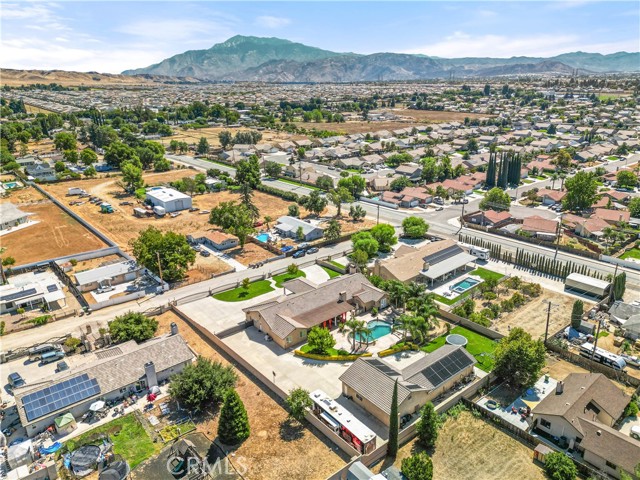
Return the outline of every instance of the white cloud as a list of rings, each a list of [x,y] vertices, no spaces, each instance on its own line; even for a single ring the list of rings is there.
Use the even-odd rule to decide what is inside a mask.
[[[0,18],[4,24],[7,20],[14,21],[28,21],[26,28],[41,30],[70,30],[64,23],[64,19],[58,15],[55,11],[59,6],[53,3],[35,2],[25,2],[23,3],[11,3],[3,4],[0,10]]]
[[[545,34],[517,37],[509,37],[502,35],[471,35],[464,32],[457,31],[440,41],[405,51],[404,53],[423,54],[448,58],[471,57],[499,57],[503,58],[515,56],[537,56],[546,57],[579,50],[587,52],[612,53],[623,50],[632,51],[637,51],[637,40],[633,40],[593,44],[575,34]]]
[[[181,41],[198,38],[202,41],[205,35],[207,39],[213,36],[226,38],[233,35],[233,30],[223,24],[217,22],[183,19],[173,19],[153,20],[149,19],[136,21],[117,27],[115,31],[148,40],[163,40],[167,42]]]
[[[281,28],[290,24],[291,20],[287,18],[282,17],[268,16],[260,16],[256,18],[255,24],[261,27],[271,29],[276,29]]]

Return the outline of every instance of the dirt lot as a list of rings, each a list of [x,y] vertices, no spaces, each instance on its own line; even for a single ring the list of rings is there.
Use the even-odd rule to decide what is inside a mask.
[[[116,184],[117,178],[104,179],[84,180],[47,185],[47,190],[62,201],[70,201],[70,197],[66,197],[66,193],[71,186],[83,188],[89,193],[96,195],[113,205],[116,211],[112,214],[102,214],[96,205],[89,203],[72,207],[75,211],[119,245],[123,250],[130,251],[130,241],[136,238],[139,232],[149,226],[154,226],[162,230],[171,230],[184,234],[188,234],[214,229],[208,222],[208,215],[197,212],[183,211],[181,215],[175,218],[168,216],[161,218],[138,218],[133,216],[133,206],[119,206],[121,201],[138,202],[133,196],[124,194]],[[267,215],[274,219],[287,214],[289,202],[257,191],[254,194],[254,200],[262,218]],[[210,210],[222,202],[229,201],[239,202],[239,195],[227,191],[194,196],[193,205],[203,210]],[[239,249],[227,253],[242,263],[250,263],[268,258],[273,255],[256,245],[244,247],[248,250],[241,253]],[[186,169],[166,173],[145,175],[146,185],[157,185],[195,174],[193,170]],[[196,266],[204,268],[207,273],[219,273],[229,269],[228,265],[214,256],[206,258],[198,255]]]
[[[567,361],[551,355],[547,355],[546,365],[541,373],[548,374],[553,378],[557,380],[562,380],[571,373],[588,373],[590,372],[586,369]],[[629,395],[631,395],[635,392],[635,388],[612,380],[615,384]]]
[[[218,136],[221,131],[228,130],[233,134],[242,131],[247,131],[252,130],[247,128],[238,128],[213,127],[193,130],[179,130],[173,135],[169,137],[164,137],[158,141],[167,147],[172,140],[184,141],[190,144],[197,144],[201,137],[206,137],[211,147],[221,147]],[[281,132],[265,130],[261,132],[263,136],[259,143],[277,143],[283,141],[292,141],[308,138],[303,135],[297,135]]]
[[[516,440],[479,418],[475,418],[468,412],[462,412],[457,419],[448,419],[439,434],[435,450],[432,456],[435,480],[488,480],[510,478],[524,480],[541,480],[546,478],[541,468],[534,464],[531,450]],[[399,469],[403,460],[421,449],[414,440],[401,447],[394,463]],[[391,465],[386,461],[376,465],[372,470],[377,473]]]
[[[309,428],[300,429],[287,427],[285,423],[287,414],[278,401],[255,384],[253,380],[238,370],[239,379],[237,390],[247,410],[251,428],[251,436],[234,453],[234,460],[242,458],[249,471],[243,477],[249,480],[289,479],[324,479],[343,466],[347,459],[327,440],[318,432]],[[170,332],[170,322],[176,322],[182,336],[196,353],[226,364],[227,360],[201,336],[190,328],[186,323],[170,311],[156,317],[160,325],[158,334]],[[218,416],[198,424],[198,429],[211,438],[216,437]]]
[[[545,330],[548,306],[547,302],[551,301],[552,305],[549,328],[549,336],[553,335],[563,327],[568,325],[570,321],[572,308],[575,298],[555,292],[549,290],[543,289],[543,293],[538,297],[533,299],[518,309],[510,313],[501,315],[501,317],[493,322],[492,328],[504,334],[508,334],[509,328],[520,327],[527,331],[535,338],[543,337]],[[585,312],[594,304],[585,301]]]
[[[24,211],[34,214],[31,218],[39,223],[0,237],[0,245],[7,249],[4,255],[14,257],[18,265],[89,251],[105,247],[105,244],[62,210],[46,199],[32,187],[28,187],[11,193],[1,201],[13,203]]]
[[[454,121],[463,123],[465,118],[473,119],[480,118],[490,118],[494,116],[489,114],[481,114],[461,112],[441,111],[418,110],[408,109],[396,110],[392,110],[394,114],[410,117],[423,123],[431,123],[450,122]]]

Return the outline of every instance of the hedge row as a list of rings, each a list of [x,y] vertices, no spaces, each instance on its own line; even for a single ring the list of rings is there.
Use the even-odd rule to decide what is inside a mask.
[[[260,184],[256,186],[256,190],[279,197],[285,200],[295,202],[297,203],[300,199],[299,195],[293,192],[288,191],[284,191],[264,184]]]
[[[321,355],[302,352],[301,350],[295,350],[294,355],[302,357],[316,360],[327,361],[354,361],[361,357],[370,357],[373,355],[371,353],[367,353],[350,355]]]
[[[419,348],[418,346],[409,342],[401,346],[397,346],[378,352],[378,356],[382,358],[388,356],[404,351],[411,350],[418,350]]]

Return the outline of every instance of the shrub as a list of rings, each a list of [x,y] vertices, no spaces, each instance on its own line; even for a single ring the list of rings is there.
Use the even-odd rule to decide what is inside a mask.
[[[285,401],[289,409],[289,416],[300,422],[304,420],[307,409],[309,409],[313,406],[313,402],[310,397],[308,391],[302,388],[294,388],[289,394]]]
[[[281,198],[285,200],[290,201],[299,202],[300,196],[294,192],[284,191],[261,183],[256,186],[255,189],[264,193],[270,194]]]
[[[501,310],[505,312],[509,312],[513,311],[514,307],[513,302],[511,299],[505,299],[507,300],[503,300],[500,304]]]
[[[8,256],[2,259],[2,265],[5,266],[11,266],[15,264],[15,258],[10,256]]]
[[[51,315],[42,315],[32,319],[27,322],[32,324],[38,326],[46,325],[51,317]]]
[[[433,468],[432,461],[426,452],[420,452],[407,458],[403,459],[401,466],[401,473],[409,480],[431,480],[433,476]]]
[[[297,274],[299,271],[300,270],[297,264],[293,263],[287,267],[287,273],[291,275]]]
[[[469,320],[482,326],[489,327],[491,326],[491,320],[485,316],[481,313],[477,312],[475,312],[469,316]]]
[[[3,336],[5,332],[5,321],[0,321],[0,336]]]
[[[574,480],[578,474],[577,469],[573,461],[563,453],[559,452],[553,452],[545,455],[545,471],[552,480]]]
[[[70,337],[64,342],[64,346],[71,352],[75,352],[75,351],[82,343],[83,342],[79,339],[74,337]]]
[[[526,300],[524,296],[519,292],[514,292],[511,298],[511,300],[513,304],[516,308],[521,306],[525,304]]]
[[[197,361],[186,366],[183,371],[171,377],[169,388],[170,395],[180,401],[189,410],[198,411],[210,404],[216,405],[222,401],[227,391],[235,386],[237,380],[237,376],[233,368],[203,357],[198,357]]]
[[[635,395],[632,398],[632,399],[625,409],[624,414],[625,417],[631,416],[632,417],[637,417],[640,409],[638,405],[637,398]]]
[[[336,342],[329,330],[316,326],[311,329],[307,338],[310,349],[310,353],[325,355],[328,353],[329,349],[334,347]]]
[[[416,431],[419,443],[425,448],[429,448],[435,445],[438,435],[438,431],[440,424],[440,419],[438,414],[435,409],[434,405],[430,402],[427,402],[423,407],[421,411],[421,418],[416,427]]]
[[[19,308],[17,308],[16,312],[21,315],[25,313],[25,309],[21,307]]]
[[[483,293],[483,298],[486,300],[495,300],[497,297],[496,293],[495,293],[491,291],[487,291]]]
[[[130,340],[134,340],[139,343],[151,338],[155,335],[158,327],[158,322],[154,319],[147,316],[141,313],[131,311],[116,317],[113,321],[109,323],[109,331],[113,340],[117,342],[124,342]]]
[[[71,259],[69,262],[71,265],[75,267],[78,263],[77,259]]]
[[[536,283],[525,283],[521,286],[521,290],[524,294],[525,295],[529,297],[537,297],[541,295],[542,293],[542,288],[540,284]]]

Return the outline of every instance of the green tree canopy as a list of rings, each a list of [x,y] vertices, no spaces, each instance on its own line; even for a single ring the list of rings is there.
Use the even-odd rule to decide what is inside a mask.
[[[138,161],[138,157],[135,149],[121,142],[115,142],[106,147],[104,158],[107,163],[113,167],[118,168],[126,161],[131,161],[135,160]]]
[[[553,452],[545,455],[545,471],[551,480],[575,480],[578,473],[577,468],[573,461],[568,456],[561,452]]]
[[[169,388],[170,395],[180,401],[183,407],[198,412],[210,405],[217,405],[223,400],[227,391],[235,386],[237,381],[237,376],[233,368],[200,356],[195,362],[187,365],[183,371],[171,377]]]
[[[333,178],[327,175],[321,175],[316,181],[316,186],[321,189],[327,191],[331,190],[334,186],[334,183]]]
[[[640,197],[635,197],[629,202],[628,206],[630,213],[630,217],[640,218]]]
[[[209,223],[216,225],[238,237],[241,247],[244,247],[247,238],[251,233],[255,232],[254,223],[254,213],[245,205],[232,202],[223,202],[211,210],[209,219]]]
[[[196,151],[198,154],[202,155],[206,155],[209,151],[209,143],[206,137],[201,137],[197,146]]]
[[[353,245],[354,251],[361,251],[366,253],[369,258],[373,258],[377,253],[379,249],[378,241],[374,238],[370,232],[360,231],[352,235],[351,238]]]
[[[336,341],[329,330],[318,326],[315,326],[309,332],[307,338],[308,345],[311,353],[322,355],[328,354],[329,350],[335,346]]]
[[[357,221],[364,219],[366,215],[366,211],[364,209],[361,205],[351,205],[349,212],[349,216],[353,219],[354,222]]]
[[[618,187],[623,188],[634,189],[638,183],[638,179],[635,173],[629,170],[621,170],[616,174],[617,184]]]
[[[402,164],[412,162],[413,158],[410,154],[406,153],[398,153],[390,156],[387,160],[387,165],[393,168],[397,167]]]
[[[332,203],[337,209],[337,217],[341,216],[341,211],[342,203],[354,201],[350,191],[344,187],[338,187],[337,189],[329,191],[327,194],[328,201]]]
[[[405,218],[402,223],[403,233],[405,237],[412,238],[423,238],[428,230],[429,226],[425,221],[425,220],[419,217],[411,216]]]
[[[593,172],[578,171],[573,177],[569,178],[565,181],[565,187],[567,192],[563,200],[563,207],[568,210],[574,211],[578,211],[590,208],[596,199],[598,186],[596,177]]]
[[[351,195],[356,198],[359,198],[361,192],[365,190],[366,184],[366,180],[362,177],[358,175],[353,175],[348,177],[340,179],[338,183],[338,187],[343,187],[350,191]]]
[[[237,445],[241,443],[250,436],[250,428],[247,413],[243,403],[235,389],[231,388],[226,393],[223,406],[221,410],[218,428],[218,437],[223,444],[228,445]]]
[[[304,420],[307,410],[312,408],[313,404],[308,391],[302,388],[296,388],[291,391],[286,399],[286,403],[288,407],[290,417],[300,422]]]
[[[83,164],[89,166],[87,165],[91,165],[96,162],[97,162],[98,158],[96,152],[89,148],[85,148],[80,154],[80,159]]]
[[[259,161],[257,155],[250,155],[247,159],[243,159],[238,162],[236,172],[236,181],[240,184],[248,184],[254,190],[260,183],[261,175]]]
[[[272,161],[267,161],[265,164],[265,171],[268,176],[272,178],[276,178],[280,176],[282,172],[282,165],[279,163]]]
[[[328,240],[334,240],[340,237],[341,233],[341,226],[339,222],[335,219],[331,219],[324,233],[324,237]]]
[[[430,448],[434,446],[437,440],[440,424],[440,418],[434,406],[431,402],[427,402],[421,410],[421,417],[416,426],[416,431],[419,443],[425,448]]]
[[[391,190],[395,192],[399,192],[403,190],[404,188],[409,187],[413,185],[413,183],[408,177],[404,176],[400,176],[391,182],[390,187]]]
[[[181,280],[189,267],[195,262],[195,252],[189,245],[185,236],[171,231],[164,233],[153,226],[148,228],[139,233],[139,237],[132,242],[133,254],[139,263],[158,276],[161,271],[163,280],[170,282]]]
[[[137,166],[134,162],[130,161],[126,161],[121,164],[122,180],[125,186],[125,191],[132,192],[144,185],[142,169]]]
[[[138,343],[142,342],[151,338],[155,335],[158,327],[158,323],[155,319],[148,317],[141,313],[131,311],[119,316],[116,316],[114,320],[109,323],[109,332],[112,339],[116,342],[122,342],[134,340]]]
[[[54,138],[54,144],[57,150],[63,151],[68,150],[77,150],[77,141],[75,135],[69,132],[59,132]]]
[[[302,198],[299,202],[306,210],[319,216],[326,207],[328,202],[327,199],[321,196],[319,190],[312,190],[309,195]]]
[[[508,211],[510,207],[511,201],[509,194],[497,186],[488,191],[480,202],[479,207],[482,211],[483,210]]]
[[[402,460],[401,469],[402,474],[409,480],[432,480],[433,476],[433,466],[432,461],[426,452],[419,452]]]
[[[370,233],[373,238],[378,242],[378,250],[382,252],[388,252],[391,250],[391,246],[397,244],[397,239],[394,227],[388,224],[379,224],[371,228]]]
[[[510,331],[508,336],[500,340],[494,353],[495,357],[495,366],[494,373],[509,384],[516,388],[528,387],[534,384],[538,380],[541,371],[545,363],[545,348],[542,340],[534,340],[529,333],[520,328],[515,328]]]
[[[572,309],[571,318],[571,326],[577,330],[581,325],[582,318],[584,311],[584,304],[582,300],[576,300],[573,305]]]

